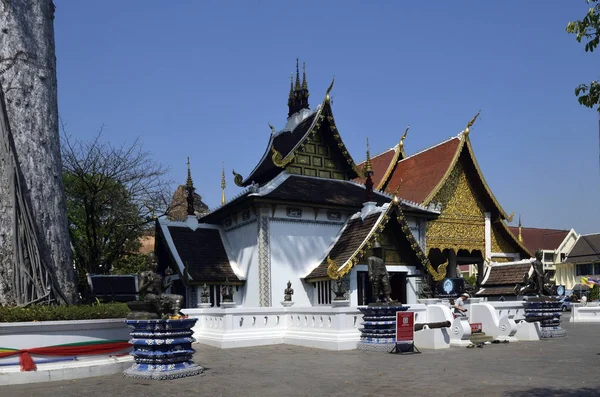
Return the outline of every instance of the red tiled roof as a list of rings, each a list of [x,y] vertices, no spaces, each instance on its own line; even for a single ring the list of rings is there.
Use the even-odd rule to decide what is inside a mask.
[[[423,203],[428,196],[432,192],[442,179],[450,166],[460,142],[460,138],[456,137],[445,142],[409,157],[398,162],[398,164],[388,183],[387,190],[393,192],[397,189],[402,180],[402,185],[400,188],[399,197],[419,203]]]
[[[538,249],[551,250],[557,249],[569,233],[567,230],[531,228],[522,227],[521,231],[523,243],[532,254],[536,252]],[[518,239],[519,229],[520,228],[509,226],[510,232]]]
[[[383,177],[384,177],[394,158],[396,153],[396,152],[393,148],[381,153],[372,158],[372,165],[374,173],[372,177],[373,182],[375,187],[379,186]],[[356,178],[355,182],[363,184],[366,178]],[[356,167],[362,171],[362,169],[365,163],[364,161],[357,165]]]

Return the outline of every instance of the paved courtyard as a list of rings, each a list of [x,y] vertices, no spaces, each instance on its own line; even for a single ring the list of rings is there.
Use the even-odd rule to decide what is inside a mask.
[[[516,397],[535,396],[554,397],[591,396],[600,394],[600,324],[576,324],[564,322],[569,337],[544,341],[486,345],[482,348],[454,348],[443,350],[425,350],[419,355],[396,355],[356,351],[335,352],[284,345],[222,350],[197,344],[196,362],[205,367],[205,372],[200,376],[170,381],[148,381],[129,379],[116,375],[77,380],[2,387],[0,393],[2,397],[42,396],[46,397],[169,396],[293,396],[394,396],[410,394],[417,396],[503,396]]]

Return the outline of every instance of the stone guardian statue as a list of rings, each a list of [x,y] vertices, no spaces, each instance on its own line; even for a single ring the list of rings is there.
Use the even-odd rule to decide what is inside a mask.
[[[372,247],[373,255],[368,258],[368,270],[369,280],[372,286],[373,296],[375,303],[381,303],[383,298],[383,302],[388,303],[392,303],[393,301],[391,297],[391,289],[388,272],[383,258],[383,249],[377,240]]]

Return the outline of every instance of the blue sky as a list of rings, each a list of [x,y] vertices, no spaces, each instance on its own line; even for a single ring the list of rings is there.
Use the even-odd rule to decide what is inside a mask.
[[[55,28],[59,86],[59,110],[68,134],[83,140],[91,139],[103,125],[103,138],[118,145],[142,138],[144,148],[170,169],[170,177],[180,183],[186,180],[186,157],[190,156],[196,189],[210,207],[220,204],[221,163],[225,161],[228,198],[239,192],[232,179],[231,168],[246,177],[263,154],[270,132],[268,121],[280,130],[286,123],[290,72],[294,71],[296,58],[306,62],[311,108],[317,107],[334,75],[333,108],[339,130],[355,161],[363,160],[367,135],[374,154],[395,145],[408,123],[412,126],[405,147],[410,155],[460,132],[479,109],[483,112],[470,133],[475,153],[487,181],[506,212],[521,214],[524,226],[574,229],[581,233],[600,232],[600,185],[598,113],[579,105],[573,92],[577,84],[598,78],[598,55],[585,53],[582,45],[564,31],[568,21],[582,18],[588,7],[585,0],[519,1],[301,1],[208,1],[105,0],[100,2],[56,0]]]

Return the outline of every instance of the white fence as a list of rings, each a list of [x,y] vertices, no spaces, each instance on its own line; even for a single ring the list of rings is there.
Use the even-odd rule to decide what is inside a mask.
[[[355,308],[344,307],[340,308],[327,307],[299,308],[238,308],[222,309],[218,308],[202,309],[185,309],[184,313],[191,317],[198,318],[198,322],[194,328],[194,336],[198,342],[222,348],[245,347],[285,343],[289,344],[333,350],[344,350],[355,349],[360,337],[359,327],[362,321],[362,313]]]
[[[13,350],[20,350],[86,342],[102,342],[129,341],[129,329],[122,319],[99,320],[57,321],[6,323],[0,323],[0,347]],[[37,366],[37,371],[21,372],[18,355],[0,358],[0,385],[41,382],[72,379],[117,373],[132,365],[132,356],[119,356],[131,350],[129,346],[122,351],[92,356],[87,355],[64,357],[33,355],[33,359]]]

